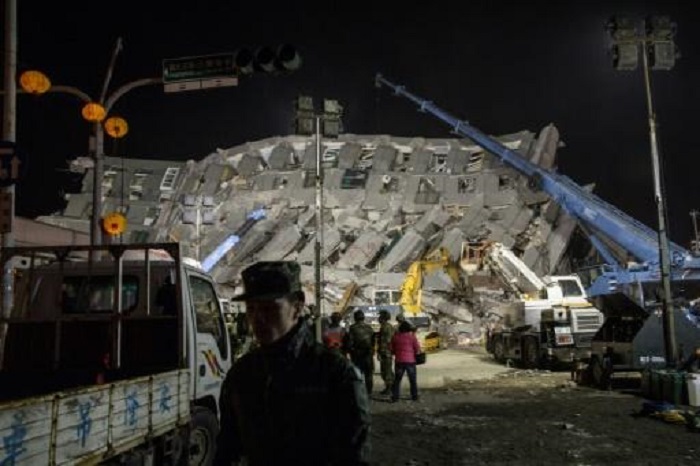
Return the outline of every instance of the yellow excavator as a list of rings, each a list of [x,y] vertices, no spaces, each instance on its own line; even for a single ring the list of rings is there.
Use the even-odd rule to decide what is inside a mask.
[[[408,321],[416,328],[416,333],[424,351],[434,351],[440,348],[440,337],[433,327],[431,317],[421,309],[423,276],[438,270],[443,270],[452,280],[454,287],[454,292],[462,297],[468,296],[466,287],[463,282],[458,265],[451,260],[449,251],[442,246],[418,260],[412,263],[409,268],[401,288],[400,304]]]

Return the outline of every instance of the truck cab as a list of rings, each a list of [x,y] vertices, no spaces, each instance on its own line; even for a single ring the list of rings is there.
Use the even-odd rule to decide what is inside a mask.
[[[16,284],[10,316],[2,318],[0,336],[0,435],[12,434],[2,429],[20,418],[27,440],[20,455],[0,445],[0,461],[12,457],[15,464],[49,464],[48,458],[64,458],[67,462],[140,460],[144,462],[206,464],[212,459],[218,422],[218,401],[223,380],[231,364],[231,350],[220,302],[213,281],[204,271],[183,261],[178,243],[93,247],[9,248],[2,252],[3,262],[18,254],[31,260]]]

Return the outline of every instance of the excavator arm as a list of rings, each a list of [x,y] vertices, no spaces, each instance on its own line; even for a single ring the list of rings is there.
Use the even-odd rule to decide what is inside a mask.
[[[452,280],[455,290],[459,294],[464,292],[464,287],[458,267],[451,262],[449,251],[442,246],[436,250],[426,255],[424,259],[413,262],[409,268],[404,281],[401,287],[401,294],[400,303],[405,312],[411,313],[415,316],[421,312],[421,294],[423,275],[427,273],[431,273],[437,270],[444,270]]]

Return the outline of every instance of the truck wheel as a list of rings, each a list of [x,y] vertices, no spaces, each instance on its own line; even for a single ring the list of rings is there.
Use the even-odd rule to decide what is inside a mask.
[[[505,362],[505,345],[502,338],[497,337],[493,345],[493,352],[494,358],[497,362],[501,363]]]
[[[522,350],[522,358],[523,364],[526,368],[530,369],[534,369],[539,367],[540,358],[539,357],[539,350],[537,342],[534,338],[526,338],[523,343]]]
[[[598,357],[593,357],[590,362],[588,367],[590,375],[590,379],[595,387],[602,388],[604,380],[604,370],[601,362]]]
[[[218,422],[216,416],[209,409],[202,407],[195,407],[192,414],[189,444],[189,466],[210,466],[214,459],[216,439],[218,432]]]

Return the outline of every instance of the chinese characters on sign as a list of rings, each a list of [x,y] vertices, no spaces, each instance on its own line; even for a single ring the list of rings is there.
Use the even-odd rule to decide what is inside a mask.
[[[15,466],[19,461],[20,456],[26,452],[27,450],[24,445],[26,434],[27,436],[27,428],[24,422],[24,417],[23,413],[19,412],[14,415],[14,419],[11,425],[11,429],[9,434],[3,437],[3,448],[5,452],[4,458],[0,458],[0,466]]]
[[[163,81],[166,83],[178,81],[194,80],[198,80],[217,77],[232,76],[236,76],[234,55],[230,53],[225,54],[169,59],[163,60]]]

